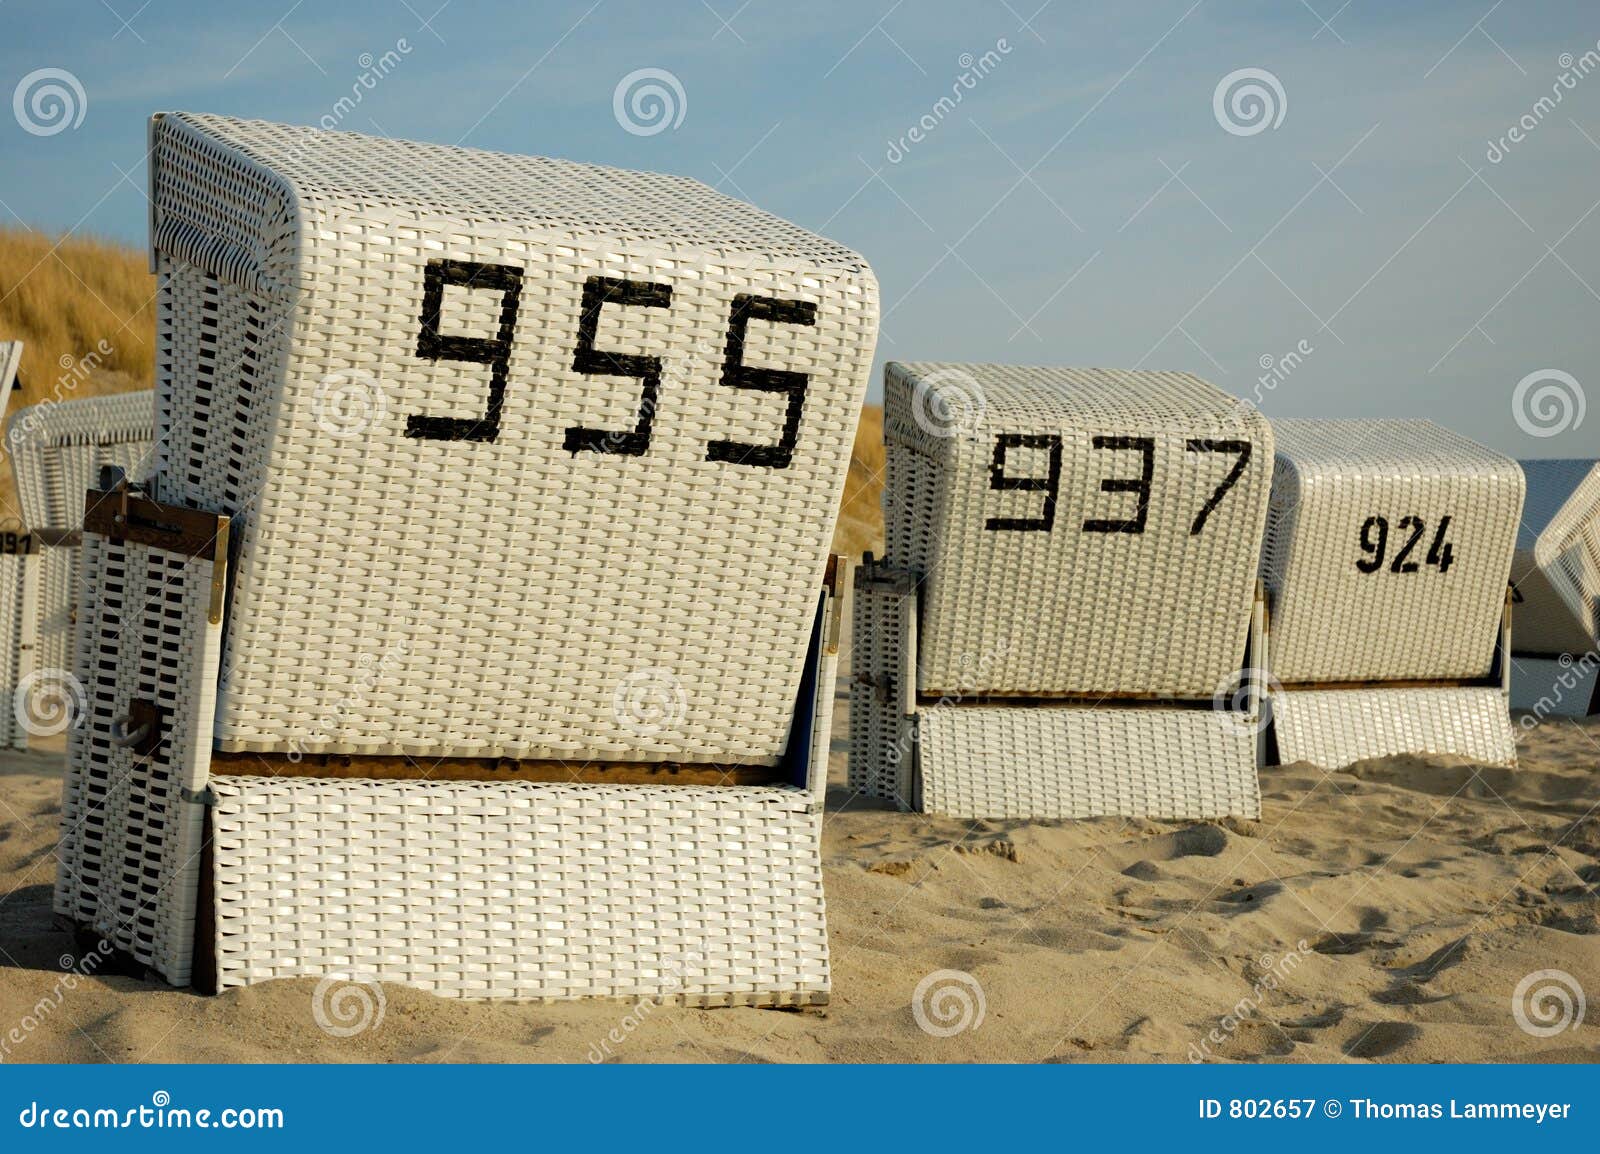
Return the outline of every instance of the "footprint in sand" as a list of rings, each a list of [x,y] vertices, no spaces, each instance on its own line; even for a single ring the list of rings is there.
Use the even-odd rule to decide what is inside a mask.
[[[1225,830],[1213,825],[1196,825],[1125,845],[1108,847],[1101,851],[1100,858],[1106,865],[1133,877],[1141,876],[1130,871],[1137,868],[1142,872],[1152,872],[1146,868],[1160,862],[1173,862],[1189,856],[1213,857],[1219,855],[1230,845],[1231,837]],[[1161,874],[1157,865],[1154,872]]]
[[[1412,1023],[1381,1021],[1357,1030],[1344,1046],[1342,1051],[1348,1056],[1354,1058],[1373,1059],[1383,1057],[1393,1053],[1421,1036],[1422,1028]]]

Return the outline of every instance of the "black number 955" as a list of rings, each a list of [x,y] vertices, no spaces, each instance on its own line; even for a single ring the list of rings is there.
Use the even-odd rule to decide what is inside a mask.
[[[515,266],[436,258],[427,264],[416,355],[432,360],[452,360],[490,365],[490,378],[483,416],[465,418],[412,414],[407,417],[405,435],[412,438],[493,442],[499,434],[524,274]],[[659,356],[624,354],[595,348],[601,312],[605,306],[627,309],[670,309],[672,302],[671,285],[596,275],[586,279],[580,305],[572,367],[578,373],[636,378],[641,396],[633,425],[623,430],[575,426],[565,429],[563,444],[567,451],[640,456],[650,448],[664,365]],[[751,466],[789,467],[798,440],[808,379],[805,373],[744,365],[745,338],[752,321],[815,327],[818,307],[813,303],[742,293],[735,297],[728,317],[720,384],[729,388],[787,395],[783,427],[777,443],[755,444],[719,438],[708,443],[704,459]],[[440,332],[445,286],[500,293],[497,331],[492,338],[450,335]]]

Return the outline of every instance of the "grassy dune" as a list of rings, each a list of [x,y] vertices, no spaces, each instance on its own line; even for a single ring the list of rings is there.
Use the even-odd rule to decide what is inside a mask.
[[[154,366],[155,278],[148,273],[145,254],[130,247],[94,239],[56,238],[29,231],[0,229],[0,339],[25,342],[19,378],[22,384],[4,400],[6,413],[45,400],[99,395],[152,387]],[[20,520],[11,468],[0,440],[0,521]]]

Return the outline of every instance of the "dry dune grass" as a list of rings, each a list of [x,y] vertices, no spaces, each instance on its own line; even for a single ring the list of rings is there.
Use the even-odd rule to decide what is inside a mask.
[[[0,229],[0,340],[24,341],[19,387],[4,402],[7,413],[48,399],[98,395],[152,387],[154,365],[155,278],[148,272],[145,254],[129,246],[94,239],[56,238],[30,231]],[[11,469],[0,445],[0,520],[19,518]]]
[[[834,552],[858,555],[868,550],[881,554],[884,546],[884,531],[881,508],[884,460],[883,429],[883,412],[880,406],[869,405],[864,407],[857,433],[834,537]]]

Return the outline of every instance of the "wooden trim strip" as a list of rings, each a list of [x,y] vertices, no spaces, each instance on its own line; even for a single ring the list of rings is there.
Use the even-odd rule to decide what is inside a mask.
[[[86,493],[84,531],[158,548],[171,553],[210,560],[226,556],[229,520],[227,516],[181,506],[166,504],[138,495],[125,486],[111,491],[92,489]]]
[[[592,762],[527,759],[509,759],[318,754],[292,759],[288,754],[216,751],[211,754],[211,775],[340,779],[526,782],[541,783],[627,785],[768,786],[789,784],[785,768],[774,766],[623,762]]]

